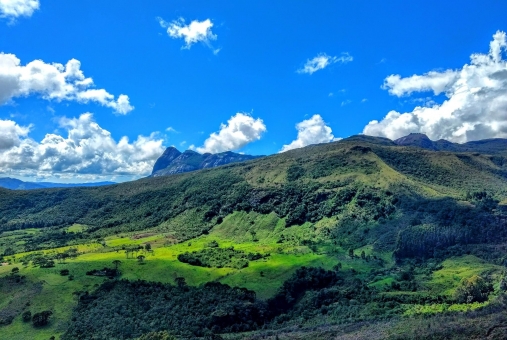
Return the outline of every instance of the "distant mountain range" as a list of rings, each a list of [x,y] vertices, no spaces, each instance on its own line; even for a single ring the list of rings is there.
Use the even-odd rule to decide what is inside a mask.
[[[463,152],[473,152],[489,154],[498,154],[507,155],[507,139],[496,138],[473,141],[461,144],[450,142],[442,139],[435,141],[430,140],[425,134],[419,133],[411,133],[411,134],[393,141],[387,138],[358,135],[344,139],[343,141],[361,141],[388,146],[417,147],[434,151]],[[246,161],[262,157],[235,153],[230,151],[216,154],[207,153],[203,154],[190,150],[181,152],[174,147],[168,147],[155,163],[150,177],[164,176],[173,174],[189,172],[197,170],[216,167],[232,163]],[[26,182],[12,178],[6,177],[0,179],[0,187],[15,190],[25,190],[49,188],[90,187],[117,184],[113,182],[79,183]]]
[[[436,151],[465,152],[476,152],[493,154],[502,153],[507,153],[507,139],[495,138],[497,139],[487,139],[469,142],[461,144],[449,142],[449,141],[442,139],[435,141],[430,140],[425,134],[419,133],[412,133],[404,137],[395,140],[394,143],[401,146],[413,146]]]
[[[174,147],[168,147],[160,158],[155,163],[151,176],[154,177],[194,171],[200,169],[211,168],[236,162],[241,162],[261,157],[263,156],[257,156],[238,154],[230,151],[221,153],[213,154],[209,153],[201,154],[191,150],[187,150],[182,153]]]
[[[187,150],[182,153],[174,147],[168,147],[163,154],[159,157],[154,166],[150,177],[155,177],[187,172],[224,165],[235,162],[240,162],[258,158],[264,156],[257,156],[238,154],[230,151],[221,153],[213,154],[209,153],[201,154],[191,150]],[[490,139],[468,142],[463,144],[453,143],[443,139],[436,141],[430,140],[425,134],[419,133],[411,133],[411,134],[393,141],[387,138],[358,135],[347,138],[344,140],[363,140],[377,144],[396,146],[409,146],[418,147],[435,151],[466,152],[476,152],[492,154],[507,154],[507,139]]]
[[[27,182],[12,178],[6,177],[0,179],[0,187],[13,190],[30,190],[34,189],[55,188],[83,187],[105,186],[106,185],[117,184],[114,182],[106,182],[84,183],[63,183],[41,182]]]

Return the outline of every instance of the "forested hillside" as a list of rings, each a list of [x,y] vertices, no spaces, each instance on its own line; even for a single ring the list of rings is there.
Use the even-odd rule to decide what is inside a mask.
[[[194,172],[157,177],[104,187],[13,191],[0,188],[0,252],[6,265],[0,267],[1,292],[0,307],[0,327],[16,340],[22,330],[42,339],[61,335],[63,339],[152,339],[206,337],[211,338],[328,338],[332,335],[376,338],[369,333],[376,322],[382,331],[377,338],[401,339],[414,336],[409,330],[424,324],[420,338],[457,338],[456,328],[471,338],[498,337],[507,327],[504,319],[507,255],[507,155],[493,147],[490,152],[437,151],[414,146],[401,146],[385,138],[355,136],[338,142],[311,146],[253,160]],[[33,324],[32,315],[23,320],[26,313],[51,312],[43,326]],[[59,298],[51,301],[46,298],[58,293]]]

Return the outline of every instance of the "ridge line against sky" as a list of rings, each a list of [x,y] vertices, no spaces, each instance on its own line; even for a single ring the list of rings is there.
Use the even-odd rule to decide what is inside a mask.
[[[102,41],[95,34],[85,50],[76,45],[63,54],[50,48],[21,46],[13,38],[0,52],[0,140],[0,176],[61,181],[128,180],[149,174],[155,161],[168,145],[186,146],[201,153],[231,151],[259,154],[282,152],[312,144],[330,142],[354,134],[361,133],[395,139],[413,132],[426,133],[432,140],[445,139],[456,142],[507,136],[507,42],[504,25],[491,32],[489,51],[484,50],[485,42],[477,43],[467,64],[463,54],[449,63],[425,61],[426,70],[415,67],[411,70],[396,64],[382,71],[392,58],[380,55],[368,66],[383,73],[382,80],[372,85],[382,93],[373,95],[369,85],[352,87],[356,72],[364,72],[364,58],[372,52],[347,45],[314,44],[309,50],[300,44],[292,63],[283,62],[285,58],[268,48],[268,54],[250,58],[247,52],[253,43],[256,47],[259,27],[252,36],[247,24],[237,25],[228,14],[207,9],[212,15],[195,9],[173,14],[160,2],[155,5],[126,9],[122,13],[126,18],[149,7],[147,32],[151,32],[156,48],[169,54],[160,54],[161,60],[180,60],[171,70],[175,76],[163,70],[165,65],[153,63],[149,50],[130,49],[131,38],[122,42],[124,51],[112,48],[107,54],[102,51],[115,40],[106,37],[101,47],[91,47]],[[75,5],[34,0],[0,0],[0,18],[4,19],[1,38],[34,34],[31,23],[40,25],[60,11],[76,10]],[[122,26],[123,35],[134,36],[138,30],[126,21],[126,26]],[[358,116],[334,116],[329,113],[351,111],[364,112]],[[287,41],[294,28],[294,37],[299,36],[295,27],[279,35]],[[245,36],[246,46],[234,39],[234,34]],[[145,92],[146,79],[158,85]],[[299,113],[299,120],[285,110],[290,107]],[[324,8],[319,14],[323,22],[329,18]],[[260,57],[267,59],[262,68],[256,65]],[[103,57],[95,64],[89,54]],[[219,106],[212,96],[226,99]],[[283,45],[273,30],[270,36]],[[69,35],[76,35],[76,28],[69,29]],[[288,100],[280,102],[276,96],[282,96]],[[275,109],[266,107],[265,101],[272,104]],[[103,27],[114,27],[104,20]],[[385,103],[378,106],[381,94]],[[86,39],[87,31],[78,31]],[[345,129],[340,121],[349,121]],[[336,87],[342,77],[346,81]],[[114,38],[122,37],[113,31]]]

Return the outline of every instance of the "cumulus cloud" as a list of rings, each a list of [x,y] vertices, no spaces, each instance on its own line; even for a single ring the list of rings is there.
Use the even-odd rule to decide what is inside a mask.
[[[172,38],[177,39],[182,38],[186,42],[182,49],[189,49],[194,44],[198,42],[204,43],[204,44],[213,49],[211,42],[212,41],[217,39],[217,35],[212,33],[213,22],[209,19],[202,21],[194,20],[186,26],[184,18],[180,18],[171,22],[166,22],[161,18],[157,18],[160,24],[163,28],[167,28],[167,34]],[[221,49],[214,49],[214,53],[217,54]]]
[[[308,120],[304,120],[296,125],[296,129],[298,130],[297,139],[293,141],[289,144],[283,146],[280,152],[284,152],[290,150],[303,147],[314,144],[325,143],[338,140],[341,138],[335,138],[332,133],[332,129],[328,126],[326,124],[320,115],[316,114]]]
[[[115,100],[115,96],[102,89],[95,89],[93,79],[84,76],[80,61],[73,59],[69,60],[65,65],[57,63],[48,64],[40,60],[34,60],[23,66],[18,58],[13,54],[0,53],[0,103],[4,103],[16,97],[23,97],[36,94],[47,100],[64,101],[75,101],[81,103],[95,102],[104,106],[112,108],[117,114],[126,114],[134,109],[130,104],[128,96],[122,94]]]
[[[52,175],[56,174],[93,175],[128,175],[141,176],[149,174],[155,161],[163,152],[162,139],[157,137],[156,133],[149,136],[138,136],[136,140],[131,143],[125,135],[117,142],[113,139],[110,132],[102,128],[95,122],[91,113],[86,113],[77,118],[62,118],[59,122],[60,128],[66,130],[67,136],[49,133],[39,143],[29,137],[31,126],[21,126],[10,120],[0,120],[0,173],[8,173],[14,171],[22,171],[25,175],[40,176],[40,174]]]
[[[242,113],[237,113],[228,120],[227,124],[221,124],[220,129],[218,133],[212,133],[205,141],[203,146],[195,149],[201,153],[217,153],[226,151],[237,150],[252,142],[260,139],[262,135],[266,130],[266,127],[262,119],[259,118],[255,119],[248,114]]]
[[[330,56],[324,53],[318,55],[312,59],[308,59],[302,68],[295,72],[305,74],[310,74],[310,75],[319,70],[321,70],[334,63],[347,63],[353,61],[353,57],[346,53],[342,53],[341,57],[334,56]]]
[[[369,135],[383,136],[393,139],[399,138],[412,132],[426,133],[432,140],[445,139],[459,143],[468,141],[489,138],[507,138],[507,62],[504,56],[507,49],[506,32],[499,31],[494,34],[488,54],[480,53],[472,54],[470,63],[457,70],[432,71],[422,75],[414,75],[405,79],[398,75],[392,75],[386,78],[383,87],[389,91],[392,95],[401,96],[409,95],[415,92],[425,92],[432,91],[436,95],[442,93],[447,97],[440,105],[426,98],[424,106],[417,106],[410,112],[402,113],[392,110],[381,121],[373,120],[364,128],[363,133]]]
[[[13,20],[18,17],[22,16],[29,17],[33,14],[34,11],[39,9],[40,5],[39,0],[0,0],[0,17],[5,18],[9,18]]]
[[[448,90],[456,81],[459,75],[458,71],[452,70],[448,70],[441,72],[431,71],[421,76],[415,75],[402,79],[400,75],[391,75],[386,78],[382,87],[383,89],[387,89],[390,94],[398,96],[409,95],[414,92],[431,91],[436,95]]]

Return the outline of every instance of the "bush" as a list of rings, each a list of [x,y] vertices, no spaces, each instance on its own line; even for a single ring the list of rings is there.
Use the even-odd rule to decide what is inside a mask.
[[[35,327],[42,327],[48,324],[50,318],[53,313],[51,311],[47,310],[48,311],[44,311],[37,313],[35,313],[32,318],[32,322]]]

